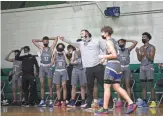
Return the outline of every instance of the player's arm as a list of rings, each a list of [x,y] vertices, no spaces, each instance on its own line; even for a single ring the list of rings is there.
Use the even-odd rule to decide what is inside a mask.
[[[32,41],[35,46],[41,50],[43,49],[43,46],[38,43],[43,41],[38,39],[33,39]]]
[[[100,59],[116,59],[117,58],[117,54],[112,41],[108,41],[106,45],[107,45],[107,49],[106,49],[108,53],[111,53],[108,55],[99,55],[100,57]]]
[[[67,59],[66,52],[64,50],[63,54],[65,58],[67,66],[68,64],[69,66],[69,60]]]
[[[67,43],[75,47],[79,47],[80,46],[80,42],[72,41],[74,40],[67,39],[63,37],[59,37],[60,39],[66,43]]]
[[[56,52],[58,51],[54,50],[53,51],[51,61],[51,65],[54,65],[56,56]]]
[[[130,51],[135,48],[138,42],[134,40],[126,40],[126,42],[131,42],[133,44],[129,47],[128,48]]]
[[[141,63],[142,57],[142,56],[140,52],[141,47],[139,50],[138,46],[135,50],[136,52],[138,61],[140,61]]]
[[[77,61],[75,59],[75,51],[72,52],[72,57],[70,62],[72,63],[70,64],[77,64]]]
[[[13,49],[5,58],[5,60],[10,62],[14,62],[15,59],[13,58],[9,58],[10,56],[14,51]]]
[[[155,52],[155,47],[152,47],[150,53],[148,54],[146,54],[146,58],[151,61],[154,60]]]
[[[57,37],[50,37],[49,40],[53,40],[53,44],[51,46],[52,51],[55,47],[58,41],[58,37],[59,39],[58,35]]]

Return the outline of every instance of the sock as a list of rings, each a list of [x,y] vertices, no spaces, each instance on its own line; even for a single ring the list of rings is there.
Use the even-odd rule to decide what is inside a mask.
[[[94,99],[94,103],[97,103],[98,100],[96,99]]]
[[[118,102],[121,102],[121,98],[118,98]]]
[[[52,103],[52,99],[50,99],[50,103]]]

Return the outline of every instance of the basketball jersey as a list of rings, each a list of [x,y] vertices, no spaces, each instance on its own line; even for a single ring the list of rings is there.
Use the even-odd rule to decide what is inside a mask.
[[[19,73],[22,69],[22,61],[16,60],[13,62],[13,73]]]
[[[153,59],[152,61],[150,60],[145,57],[141,60],[141,65],[143,66],[151,64],[153,64]],[[151,51],[151,48],[155,47],[154,46],[150,44],[149,45],[146,49],[145,47],[146,51],[146,52],[148,55]],[[141,52],[143,52],[141,48],[140,51]]]
[[[50,64],[51,63],[52,53],[52,49],[49,47],[47,51],[46,51],[44,47],[41,55],[41,63],[44,64]]]
[[[125,50],[123,52],[120,48],[118,51],[118,60],[119,60],[121,65],[129,65],[130,63],[130,52],[128,48],[125,48]]]
[[[116,53],[118,52],[118,45],[116,41],[114,41],[116,40],[112,38],[107,41],[112,41],[114,49],[115,49]],[[117,60],[118,58],[114,59],[106,59],[109,60]],[[106,54],[109,54],[111,53],[107,53],[109,52],[106,50]],[[107,46],[106,45],[106,47],[107,47]]]
[[[74,59],[79,63],[75,64],[74,63],[74,68],[79,69],[83,69],[82,61],[81,57],[78,56],[78,52],[76,51],[75,50],[75,55]]]
[[[66,69],[67,64],[66,66],[66,60],[63,54],[60,54],[56,53],[55,60],[55,68],[58,69]]]

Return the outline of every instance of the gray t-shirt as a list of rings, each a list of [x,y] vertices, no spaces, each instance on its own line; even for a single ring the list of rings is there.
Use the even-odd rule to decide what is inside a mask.
[[[126,47],[124,51],[123,52],[120,48],[118,51],[118,60],[119,60],[121,65],[129,65],[130,63],[130,50],[127,48]]]
[[[14,60],[13,65],[13,73],[19,73],[22,69],[22,61]]]
[[[58,69],[66,69],[67,64],[66,66],[66,60],[63,54],[56,53],[55,58],[55,68]]]
[[[41,55],[41,63],[44,64],[50,64],[51,63],[52,53],[52,49],[49,47],[47,51],[46,51],[44,47]]]
[[[115,39],[112,38],[109,40],[108,41],[112,41],[113,45],[114,45],[114,49],[115,49],[116,53],[118,52],[118,44],[117,44],[117,41],[115,41]],[[110,54],[110,53],[108,53],[108,51],[106,50],[106,54]],[[117,57],[116,59],[111,59],[111,60],[115,60],[118,59]],[[110,59],[107,59],[107,60],[110,60]],[[107,46],[106,46],[107,47]],[[107,48],[106,48],[107,49]]]
[[[100,48],[103,52],[105,50],[106,46],[105,42],[101,40],[101,38],[96,39],[94,38],[90,38],[90,41],[83,41],[85,40],[78,42],[77,43],[75,39],[74,41],[72,40],[64,39],[65,42],[70,44],[74,46],[79,48],[81,53],[82,60],[83,66],[83,68],[92,67],[93,67],[99,64],[100,62],[100,60],[98,56],[100,55]]]
[[[77,64],[74,64],[74,68],[79,69],[83,69],[82,61],[81,56],[80,58],[77,51],[73,51],[75,52],[75,58],[74,58],[77,62]]]
[[[141,60],[141,65],[143,66],[151,64],[153,64],[153,59],[152,61],[150,60],[145,57]],[[150,43],[149,46],[146,48],[144,48],[145,49],[147,54],[149,54],[151,52],[151,48],[155,48],[155,46],[151,45]],[[143,53],[143,48],[144,47],[143,45],[140,49],[140,52]]]

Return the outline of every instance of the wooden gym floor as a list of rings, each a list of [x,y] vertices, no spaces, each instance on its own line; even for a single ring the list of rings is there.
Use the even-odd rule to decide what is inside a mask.
[[[52,108],[44,107],[46,108],[30,107],[26,107],[2,106],[1,109],[1,116],[92,116],[97,115],[90,111],[89,112],[84,111],[80,108],[79,107],[73,108]],[[113,110],[115,111],[110,111],[108,115],[106,116],[163,116],[163,108],[162,106],[159,108],[137,108],[137,110],[131,114],[130,115],[126,115],[125,113],[126,109],[124,108],[117,108]],[[98,116],[100,116],[99,114]]]

